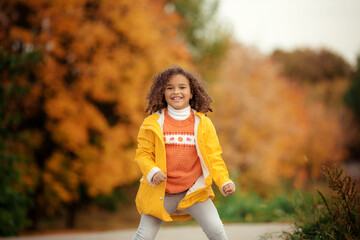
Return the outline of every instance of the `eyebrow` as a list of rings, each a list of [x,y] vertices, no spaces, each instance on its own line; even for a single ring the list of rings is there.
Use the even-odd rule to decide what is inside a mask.
[[[186,86],[188,85],[184,83],[180,83],[179,86]],[[166,86],[173,86],[175,84],[168,84],[170,83],[166,84]]]

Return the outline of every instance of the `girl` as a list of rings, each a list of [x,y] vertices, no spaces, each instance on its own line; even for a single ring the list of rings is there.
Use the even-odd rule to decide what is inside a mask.
[[[192,216],[198,222],[209,239],[223,240],[227,238],[217,211],[212,201],[214,193],[211,187],[213,180],[220,189],[223,195],[232,195],[235,191],[235,185],[229,178],[228,172],[221,156],[222,151],[219,144],[215,129],[210,119],[205,114],[209,111],[213,111],[209,104],[213,101],[201,86],[199,80],[189,72],[179,67],[173,67],[162,72],[155,76],[150,91],[147,96],[148,104],[146,111],[151,114],[144,121],[140,129],[138,137],[138,147],[135,158],[143,174],[136,200],[137,211],[141,214],[141,221],[133,240],[144,239],[154,239],[163,221],[171,221],[179,219],[186,219]]]

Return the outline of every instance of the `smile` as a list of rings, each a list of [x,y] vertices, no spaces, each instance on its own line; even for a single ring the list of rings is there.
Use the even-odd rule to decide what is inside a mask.
[[[182,99],[182,97],[175,97],[171,98],[173,101],[181,101]]]

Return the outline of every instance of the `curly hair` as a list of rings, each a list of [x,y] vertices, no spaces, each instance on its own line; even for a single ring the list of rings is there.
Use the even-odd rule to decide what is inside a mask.
[[[148,93],[146,98],[148,102],[145,112],[149,112],[151,114],[157,111],[161,111],[163,109],[167,107],[167,103],[165,99],[165,88],[167,83],[171,78],[173,76],[178,74],[182,75],[188,79],[192,95],[192,99],[190,99],[190,106],[194,109],[199,112],[205,113],[213,111],[210,105],[213,101],[211,97],[207,93],[201,85],[201,80],[192,73],[178,66],[174,66],[176,67],[169,68],[157,74],[153,78],[153,82],[149,92]]]

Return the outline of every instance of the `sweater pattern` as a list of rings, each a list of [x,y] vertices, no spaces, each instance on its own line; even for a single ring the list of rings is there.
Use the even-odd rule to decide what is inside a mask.
[[[173,194],[182,192],[190,188],[202,173],[201,163],[197,154],[194,130],[194,116],[193,112],[186,120],[175,120],[165,111],[165,117],[163,133],[165,145],[167,164],[167,179],[166,192]]]

